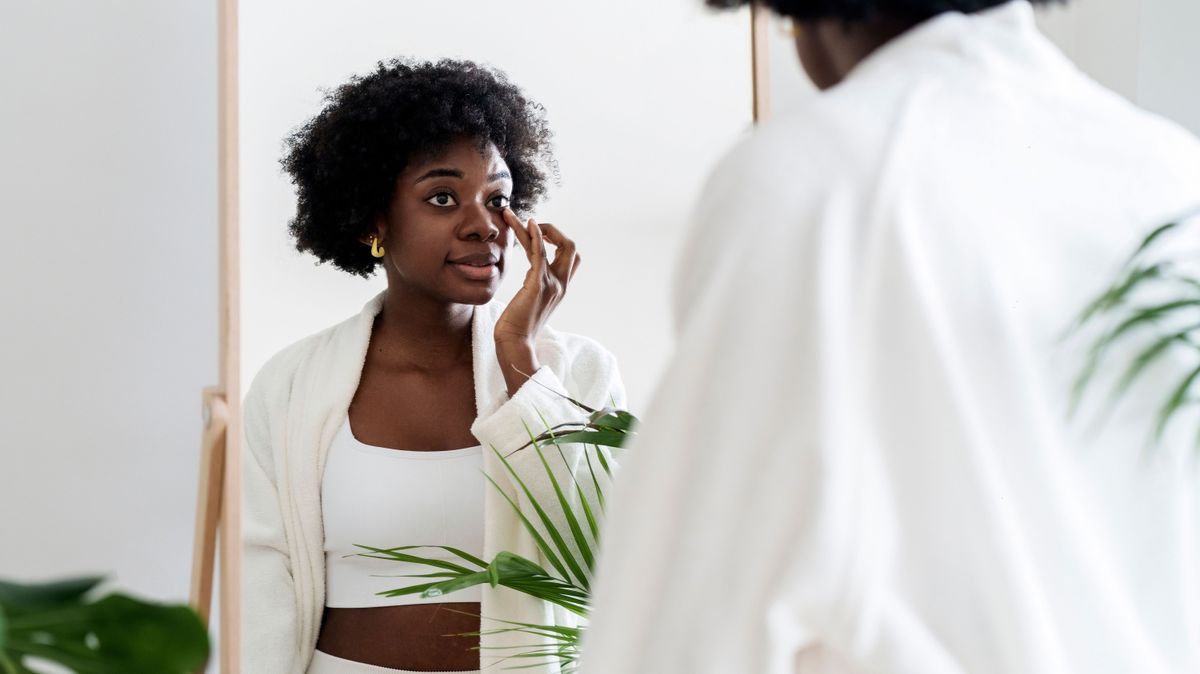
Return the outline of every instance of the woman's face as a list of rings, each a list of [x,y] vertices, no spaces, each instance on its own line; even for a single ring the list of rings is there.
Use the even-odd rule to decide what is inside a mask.
[[[497,291],[503,274],[506,253],[512,235],[502,216],[503,209],[508,207],[513,185],[508,167],[493,143],[488,143],[481,152],[477,140],[465,139],[454,143],[427,159],[412,163],[398,176],[389,209],[375,225],[384,246],[389,284],[397,282],[446,302],[479,305],[489,302]]]

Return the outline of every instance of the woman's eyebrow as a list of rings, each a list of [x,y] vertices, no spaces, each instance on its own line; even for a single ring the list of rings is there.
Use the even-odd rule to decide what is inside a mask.
[[[452,177],[461,179],[465,177],[465,173],[459,169],[451,168],[434,168],[421,175],[414,183],[419,183],[425,180],[438,177]],[[491,174],[487,179],[491,182],[506,179],[511,180],[511,174],[506,170]]]
[[[414,183],[419,183],[430,178],[441,177],[446,177],[465,178],[464,172],[458,169],[450,168],[434,168],[421,175]]]

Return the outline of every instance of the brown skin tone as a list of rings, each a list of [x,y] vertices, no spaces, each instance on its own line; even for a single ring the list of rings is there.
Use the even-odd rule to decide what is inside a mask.
[[[825,19],[798,23],[795,32],[795,47],[803,68],[816,86],[823,90],[831,88],[842,81],[853,68],[879,47],[912,27],[912,22],[880,15],[865,21],[848,24],[840,19]]]
[[[349,410],[350,427],[358,441],[381,447],[438,451],[478,445],[469,429],[476,416],[470,327],[475,307],[489,302],[497,292],[513,238],[522,246],[530,265],[523,285],[499,317],[494,330],[496,352],[510,397],[540,365],[533,350],[534,337],[561,300],[581,260],[574,243],[554,226],[529,219],[524,223],[506,206],[513,187],[508,168],[493,144],[481,151],[474,140],[464,138],[427,160],[413,162],[398,178],[388,211],[379,217],[373,229],[386,253],[382,262],[389,282],[385,305],[375,320],[361,378]],[[338,657],[384,667],[422,671],[478,669],[478,637],[444,636],[481,630],[479,603],[447,603],[360,608],[325,608],[317,649]],[[474,254],[493,255],[499,271],[484,281],[470,278],[450,261]],[[421,543],[408,541],[382,542],[377,545]],[[546,241],[557,248],[550,260]],[[360,240],[369,247],[369,234]]]

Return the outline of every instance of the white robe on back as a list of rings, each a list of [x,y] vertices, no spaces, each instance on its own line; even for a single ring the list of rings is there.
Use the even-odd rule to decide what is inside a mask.
[[[1157,452],[1145,452],[1157,408],[1194,361],[1181,349],[1161,362],[1121,405],[1101,419],[1096,402],[1068,421],[1068,399],[1087,341],[1059,339],[1084,305],[1114,279],[1122,262],[1151,228],[1200,205],[1200,143],[1176,126],[1140,110],[1083,76],[1035,27],[1032,8],[1022,0],[978,14],[947,13],[915,28],[873,53],[843,81],[796,113],[767,122],[724,159],[706,186],[675,278],[677,349],[630,449],[606,524],[591,627],[584,642],[582,674],[772,674],[845,671],[885,674],[1200,673],[1200,473],[1193,449],[1196,422],[1177,423]]]

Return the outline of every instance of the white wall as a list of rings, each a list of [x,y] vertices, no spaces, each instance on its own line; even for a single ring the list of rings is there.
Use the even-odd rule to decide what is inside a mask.
[[[217,382],[217,306],[215,2],[142,0],[5,2],[0,11],[0,219],[0,311],[0,374],[0,430],[0,577],[33,581],[78,574],[111,573],[115,587],[160,600],[188,600],[201,421],[200,390]]]
[[[1200,134],[1200,43],[1196,37],[1200,22],[1200,3],[1195,0],[1075,0],[1064,7],[1055,7],[1040,12],[1040,24],[1050,37],[1086,72],[1098,81],[1147,109],[1165,116]]]
[[[1200,134],[1200,38],[1200,0],[1071,0],[1065,4],[1040,7],[1038,11],[1039,26],[1083,71],[1104,85],[1147,109],[1167,117]],[[772,70],[772,92],[776,110],[782,112],[798,104],[815,90],[800,69],[796,55],[778,19],[770,34],[770,66]]]
[[[1143,7],[1159,2],[1159,0],[1072,0],[1064,5],[1054,5],[1038,8],[1039,26],[1085,72],[1109,88],[1135,101],[1137,96],[1139,71],[1142,67],[1139,54],[1140,32],[1140,19]]]
[[[699,0],[618,0],[597,11],[580,11],[579,4],[538,0],[507,0],[502,3],[456,0],[425,4],[372,0],[332,3],[315,0],[241,0],[242,352],[244,390],[265,359],[282,347],[360,311],[365,301],[387,285],[382,272],[366,281],[296,252],[286,229],[295,209],[294,190],[278,165],[283,137],[320,109],[320,87],[333,87],[393,56],[471,58],[503,69],[531,97],[544,105],[555,136],[563,183],[535,213],[540,220],[555,223],[576,241],[585,261],[550,323],[558,329],[592,336],[617,355],[634,411],[645,403],[671,349],[668,292],[675,251],[701,182],[719,155],[752,123],[748,11],[709,14]],[[526,262],[510,266],[499,299],[504,302],[519,287]]]
[[[818,92],[804,71],[799,61],[793,41],[788,32],[789,22],[772,13],[768,18],[769,28],[767,34],[768,60],[767,64],[770,102],[770,115],[786,114],[788,110],[803,104],[806,98]]]
[[[1139,24],[1139,67],[1136,100],[1145,107],[1178,121],[1196,134],[1200,134],[1200,0],[1146,0],[1143,6]]]

